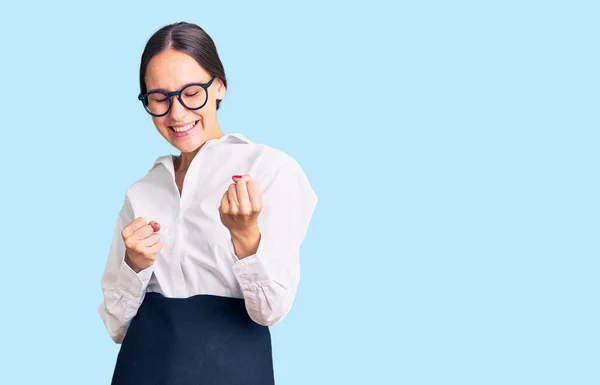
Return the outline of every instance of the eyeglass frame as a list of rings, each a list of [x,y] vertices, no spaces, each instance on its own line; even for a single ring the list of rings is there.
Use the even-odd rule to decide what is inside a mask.
[[[157,90],[144,93],[140,93],[137,98],[142,102],[144,109],[151,115],[155,117],[161,117],[167,115],[170,111],[173,105],[172,98],[173,96],[177,96],[178,99],[182,106],[183,106],[187,109],[195,111],[200,109],[204,107],[208,100],[208,89],[212,84],[217,77],[218,76],[213,76],[209,82],[205,83],[193,83],[185,85],[180,91],[166,92]],[[204,89],[206,96],[204,103],[199,107],[195,108],[191,108],[186,105],[183,101],[181,96],[184,90],[193,86],[198,86]],[[147,97],[153,94],[160,94],[165,96],[169,103],[169,105],[165,113],[161,114],[155,114],[150,111],[147,107]]]

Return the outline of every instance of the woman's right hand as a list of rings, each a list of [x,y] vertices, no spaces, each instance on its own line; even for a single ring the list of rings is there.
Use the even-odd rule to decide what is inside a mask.
[[[163,246],[158,233],[160,226],[157,222],[153,221],[147,222],[142,216],[133,221],[123,229],[121,234],[127,251],[125,260],[131,269],[137,273],[153,265],[156,259],[157,253],[161,250]]]

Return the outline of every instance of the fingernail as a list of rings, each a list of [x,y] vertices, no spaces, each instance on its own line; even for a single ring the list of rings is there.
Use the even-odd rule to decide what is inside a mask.
[[[242,175],[233,175],[233,178],[236,179],[241,179],[242,177]]]

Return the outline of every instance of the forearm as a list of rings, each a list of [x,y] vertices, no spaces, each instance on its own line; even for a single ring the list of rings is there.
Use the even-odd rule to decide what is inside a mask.
[[[103,300],[98,310],[101,317],[111,338],[117,343],[121,343],[125,335],[131,321],[137,312],[143,300],[150,277],[152,273],[152,269],[141,270],[139,273],[134,272],[123,260],[119,266],[108,268],[103,277],[102,284]]]
[[[262,234],[256,230],[253,236],[251,232],[244,237],[236,238],[232,243],[237,260],[233,267],[233,271],[240,286],[249,316],[258,324],[269,326],[276,324],[286,316],[292,306],[296,293],[300,275],[299,256],[299,249],[295,247],[284,247],[280,242],[282,237],[271,234]],[[246,253],[238,256],[237,250]]]
[[[122,293],[119,289],[112,289],[105,290],[104,299],[98,310],[107,330],[109,335],[114,342],[120,344],[124,338],[131,321],[135,315],[140,305],[140,300],[127,294]]]
[[[235,275],[240,285],[248,313],[256,323],[267,326],[274,325],[284,318],[291,308],[296,294],[299,277],[299,267],[284,266],[281,262],[282,255],[279,262],[275,259],[259,250],[258,254],[239,260],[233,267]]]

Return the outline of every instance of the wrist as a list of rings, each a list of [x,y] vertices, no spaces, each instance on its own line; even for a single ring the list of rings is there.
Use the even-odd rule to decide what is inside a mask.
[[[231,237],[235,251],[236,255],[239,259],[242,259],[252,255],[256,254],[261,237],[261,234],[258,226],[254,226],[254,227],[242,230],[234,231],[230,231]]]
[[[126,251],[125,258],[125,262],[137,275],[142,269],[133,262],[129,257],[127,252]]]
[[[260,231],[257,224],[242,229],[238,229],[230,230],[231,237],[242,241],[248,239],[253,239],[259,236],[260,235]]]

